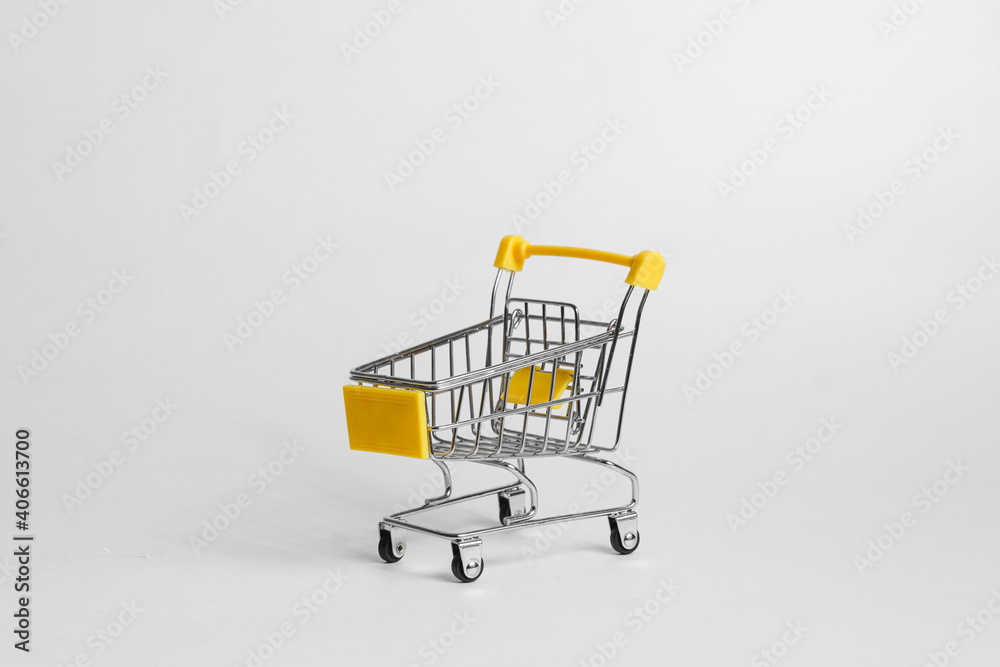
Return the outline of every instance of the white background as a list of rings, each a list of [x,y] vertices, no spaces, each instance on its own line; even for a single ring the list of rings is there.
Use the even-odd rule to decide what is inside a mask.
[[[33,454],[33,652],[23,656],[5,631],[3,664],[247,665],[267,634],[290,622],[295,632],[265,664],[603,664],[599,646],[624,633],[611,663],[749,665],[796,621],[809,629],[780,665],[923,664],[953,639],[961,650],[950,665],[994,665],[1000,653],[1000,620],[966,640],[957,627],[999,591],[997,382],[1000,285],[989,281],[959,310],[953,292],[1000,250],[997,216],[1000,8],[985,0],[907,3],[914,15],[885,35],[893,2],[585,3],[561,22],[551,3],[407,3],[350,61],[341,49],[387,4],[249,0],[222,15],[211,2],[71,2],[18,42],[41,4],[17,0],[0,11],[3,99],[0,246],[0,364],[3,534],[13,533],[13,432],[30,428]],[[508,533],[485,540],[486,572],[476,584],[460,585],[450,576],[448,543],[412,534],[405,560],[388,566],[376,557],[377,520],[428,483],[429,463],[349,451],[340,392],[350,368],[378,356],[398,336],[427,339],[486,318],[496,244],[512,232],[533,241],[634,253],[650,247],[667,255],[665,280],[648,301],[623,441],[643,484],[639,509],[642,544],[633,556],[612,553],[604,520],[579,523],[564,531]],[[621,268],[542,258],[531,261],[518,285],[530,297],[555,285],[591,313],[616,297]],[[556,459],[538,465],[542,513],[587,500],[588,471]],[[195,552],[189,540],[244,491],[253,502],[209,547]],[[746,525],[734,532],[727,517],[779,470],[790,478]],[[907,510],[917,520],[879,561],[860,570],[855,559]],[[393,190],[384,176],[440,126],[447,139]],[[795,471],[785,454],[814,435],[825,417],[844,425],[816,457]],[[683,391],[735,340],[746,350],[702,395],[688,401]],[[340,246],[298,290],[281,278],[325,237]],[[289,437],[305,450],[258,496],[249,477],[276,458]],[[276,288],[286,299],[242,345],[224,340]],[[912,498],[944,473],[952,460],[970,469],[924,514]],[[772,303],[778,290],[791,290],[795,304],[753,342],[742,328]],[[115,128],[61,180],[54,166],[107,117]],[[120,438],[168,398],[177,408],[134,452]],[[242,171],[196,216],[181,212],[231,159]],[[276,107],[295,117],[251,162],[240,144],[267,125]],[[771,138],[778,149],[725,199],[717,186]],[[573,182],[525,226],[511,221],[564,169]],[[123,270],[134,278],[91,322],[77,308]],[[939,308],[949,318],[905,365],[889,361]],[[292,609],[324,584],[329,569],[347,580],[306,623]],[[902,193],[863,234],[844,230],[897,179]],[[444,115],[477,90],[481,76],[500,84],[457,128]],[[113,104],[142,82],[148,67],[167,74],[124,119]],[[65,501],[116,451],[125,461],[80,504]],[[144,611],[100,656],[96,638],[132,602]],[[617,118],[623,131],[582,171],[578,151]],[[914,181],[911,162],[949,128],[958,138]],[[680,591],[640,624],[631,615],[671,579]],[[3,617],[13,614],[12,557],[2,558]],[[461,295],[431,322],[421,323],[450,280]],[[494,522],[496,503],[483,501],[466,519]],[[457,639],[447,634],[456,612],[476,619]],[[777,124],[796,111],[808,119],[789,137]],[[51,347],[68,322],[81,328],[62,350]],[[819,108],[801,111],[815,87],[831,95]],[[481,479],[458,465],[459,492]],[[617,502],[626,489],[615,487],[598,502]],[[450,646],[443,655],[427,652],[437,638]]]

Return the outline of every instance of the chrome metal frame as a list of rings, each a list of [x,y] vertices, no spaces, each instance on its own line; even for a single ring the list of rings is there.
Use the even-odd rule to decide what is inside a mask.
[[[498,486],[451,498],[450,473],[446,475],[446,491],[442,496],[425,500],[422,506],[387,516],[381,521],[384,525],[413,531],[455,541],[473,539],[479,536],[511,529],[550,524],[597,517],[609,517],[625,514],[635,514],[631,511],[636,507],[639,497],[638,479],[635,473],[609,460],[585,455],[569,455],[567,459],[581,461],[601,466],[628,479],[631,483],[631,501],[622,506],[576,513],[537,518],[538,500],[537,487],[519,467],[501,460],[474,460],[475,462],[504,468],[518,479],[518,484]],[[526,490],[530,499],[530,510],[524,515],[510,517],[502,524],[469,531],[453,533],[410,522],[408,518],[433,509],[517,490]],[[443,467],[447,464],[434,461]]]
[[[431,459],[443,473],[444,493],[425,500],[423,505],[383,517],[379,528],[389,534],[397,560],[405,551],[405,531],[413,531],[452,541],[455,567],[470,581],[482,571],[481,536],[507,530],[607,516],[636,547],[638,542],[636,506],[638,502],[638,480],[636,474],[598,455],[617,450],[641,316],[649,290],[642,290],[630,329],[623,326],[635,287],[630,286],[622,299],[617,318],[609,323],[581,319],[577,308],[569,303],[510,297],[515,273],[499,269],[494,283],[488,320],[355,368],[349,376],[358,384],[416,390],[425,392]],[[623,506],[538,518],[538,489],[526,472],[526,458],[557,456],[598,465],[631,481],[631,500]],[[498,524],[463,532],[450,532],[411,521],[414,517],[431,510],[492,496],[506,499],[512,512]],[[454,497],[449,461],[470,461],[506,471],[515,478],[514,482]],[[607,396],[621,393],[612,443],[602,445],[594,440],[597,415]],[[555,374],[559,368],[571,372],[568,395],[554,396],[555,381],[550,381],[548,400],[532,402],[536,371]],[[514,372],[528,368],[527,406],[505,401]],[[613,363],[623,356],[619,348],[627,344],[623,377],[612,381]]]

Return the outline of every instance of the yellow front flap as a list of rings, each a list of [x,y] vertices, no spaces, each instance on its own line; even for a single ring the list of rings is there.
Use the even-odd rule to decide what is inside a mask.
[[[507,392],[507,402],[519,405],[528,405],[527,397],[529,381],[531,372],[531,368],[523,368],[516,371],[510,379]],[[534,376],[531,388],[531,405],[549,402],[550,390],[553,382],[551,372],[540,370],[540,366],[535,368]],[[555,375],[555,384],[552,394],[553,399],[559,398],[567,388],[572,378],[572,371],[562,368],[557,368]],[[562,407],[556,404],[555,408]]]
[[[429,451],[425,395],[422,391],[353,385],[346,385],[344,389],[344,394],[350,449],[425,459],[429,457]]]

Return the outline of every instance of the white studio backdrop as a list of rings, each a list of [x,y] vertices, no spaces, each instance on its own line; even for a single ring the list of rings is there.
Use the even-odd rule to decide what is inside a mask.
[[[186,0],[171,3],[15,1],[3,5],[0,260],[0,414],[4,665],[449,665],[472,664],[988,665],[1000,658],[1000,550],[997,433],[1000,309],[997,155],[1000,139],[1000,7],[986,0],[807,3],[785,1],[461,3]],[[640,548],[627,558],[612,553],[604,519],[486,538],[485,573],[463,586],[448,573],[448,543],[411,534],[405,560],[388,566],[375,553],[381,516],[440,491],[431,463],[348,450],[341,389],[351,367],[486,318],[498,241],[510,233],[538,243],[665,254],[667,273],[647,304],[620,452],[641,479]],[[588,316],[608,318],[621,294],[623,268],[533,257],[516,283],[515,294],[569,298]],[[537,463],[542,513],[619,501],[628,491],[556,459]],[[32,534],[30,653],[15,649],[18,565],[12,536]],[[30,529],[15,529],[15,444],[18,428],[31,432]],[[496,505],[485,501],[453,520],[474,524],[495,521]],[[455,485],[466,490],[493,479],[458,464]]]

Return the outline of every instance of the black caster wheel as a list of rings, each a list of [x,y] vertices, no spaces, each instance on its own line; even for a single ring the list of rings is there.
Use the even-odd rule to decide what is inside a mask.
[[[640,536],[638,531],[627,533],[624,538],[620,533],[617,525],[614,520],[610,520],[611,528],[610,542],[613,549],[619,554],[626,555],[633,553],[638,548],[640,540]]]
[[[482,574],[484,567],[484,562],[482,558],[477,559],[475,567],[464,568],[457,548],[453,546],[453,558],[451,564],[451,570],[454,576],[462,583],[468,583],[476,581]]]
[[[380,557],[388,563],[394,563],[399,561],[403,555],[403,551],[397,552],[393,545],[390,530],[380,529],[380,538],[378,546],[378,552]]]
[[[503,495],[498,495],[499,505],[499,520],[501,525],[504,525],[506,519],[511,516],[511,512],[510,499]]]

